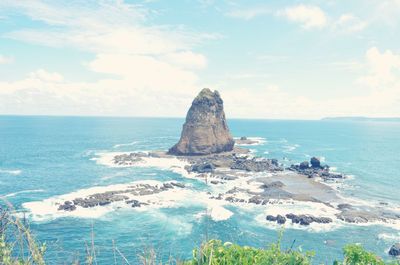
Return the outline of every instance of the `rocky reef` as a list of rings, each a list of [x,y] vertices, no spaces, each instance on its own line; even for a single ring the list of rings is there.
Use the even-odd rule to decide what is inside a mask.
[[[332,219],[328,217],[316,217],[312,215],[308,215],[302,214],[298,215],[292,214],[286,214],[286,216],[278,215],[277,216],[269,215],[266,216],[266,220],[272,222],[276,222],[279,224],[285,224],[287,219],[290,219],[294,224],[298,224],[306,226],[310,225],[312,223],[320,223],[324,224],[331,223]]]
[[[177,188],[185,188],[184,184],[176,182],[167,182],[160,185],[152,185],[144,183],[141,183],[129,186],[125,189],[121,190],[113,190],[100,193],[95,193],[82,198],[78,197],[71,200],[64,201],[64,202],[59,204],[58,209],[60,211],[65,211],[69,212],[74,211],[79,207],[86,208],[90,208],[100,206],[105,206],[113,203],[122,201],[130,205],[135,208],[143,205],[147,205],[150,203],[148,202],[139,201],[137,198],[141,198],[148,195],[152,195],[156,194]]]
[[[234,141],[231,135],[227,124],[223,107],[223,102],[218,91],[212,92],[209,88],[204,88],[193,101],[191,106],[187,114],[179,142],[170,149],[167,153],[174,155],[203,155],[224,152],[233,150]]]

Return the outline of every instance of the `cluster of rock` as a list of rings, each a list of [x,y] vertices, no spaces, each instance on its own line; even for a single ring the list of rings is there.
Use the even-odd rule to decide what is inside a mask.
[[[271,172],[279,171],[283,171],[283,168],[279,165],[278,160],[274,159],[259,158],[253,157],[254,158],[244,157],[238,157],[234,156],[233,159],[233,163],[230,168],[233,169],[249,171],[254,172],[270,171]]]
[[[142,161],[142,157],[147,155],[144,153],[132,153],[128,154],[122,154],[114,156],[113,160],[114,164],[118,165],[122,166],[121,165],[125,166],[128,165],[132,165],[138,162]]]
[[[294,171],[300,174],[305,175],[311,178],[319,177],[326,180],[331,179],[338,179],[343,178],[343,174],[332,173],[330,172],[329,167],[330,166],[326,165],[322,166],[320,161],[317,157],[312,157],[310,161],[311,162],[306,161],[302,162],[298,165],[292,165],[287,169],[293,171]]]
[[[129,200],[130,197],[128,195],[138,196],[142,196],[155,194],[172,189],[176,187],[183,188],[186,186],[181,183],[171,182],[169,183],[164,183],[161,185],[138,184],[131,186],[124,190],[107,191],[107,192],[93,194],[88,196],[84,198],[76,198],[71,201],[66,201],[58,206],[58,210],[67,211],[72,211],[76,210],[77,206],[85,208],[90,208],[98,206],[103,206],[108,205],[114,202],[124,201],[128,204],[130,204],[134,207],[139,207],[145,204],[140,202],[136,200]]]
[[[270,159],[257,157],[242,156],[238,156],[234,153],[228,153],[228,154],[216,156],[204,157],[198,159],[192,160],[192,164],[185,169],[189,172],[204,173],[210,173],[215,172],[216,168],[222,167],[229,168],[233,170],[241,170],[249,172],[271,172],[282,171],[285,169],[279,165],[278,160],[274,159]]]
[[[167,153],[174,155],[205,155],[215,153],[225,152],[233,150],[234,142],[229,130],[225,117],[223,106],[223,102],[218,91],[212,92],[209,88],[204,88],[193,101],[191,106],[187,114],[179,142],[170,149]]]
[[[290,213],[292,214],[286,214],[286,216],[279,215],[275,216],[271,215],[267,215],[266,218],[267,221],[276,222],[279,224],[285,224],[288,218],[289,219],[290,219],[292,223],[307,226],[314,222],[317,223],[327,224],[332,222],[332,219],[328,217],[316,217],[311,215],[307,215],[303,214],[297,215]]]

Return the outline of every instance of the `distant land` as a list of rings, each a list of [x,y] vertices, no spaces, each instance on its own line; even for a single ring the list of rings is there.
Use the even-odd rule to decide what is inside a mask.
[[[329,121],[372,121],[391,122],[400,122],[400,117],[371,117],[353,116],[349,116],[347,117],[329,117],[323,118],[320,120]]]

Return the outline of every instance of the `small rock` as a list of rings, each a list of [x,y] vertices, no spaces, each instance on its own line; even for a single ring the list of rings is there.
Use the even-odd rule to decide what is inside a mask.
[[[275,222],[277,219],[278,218],[272,215],[267,215],[266,218],[267,221],[270,221]]]
[[[321,166],[320,160],[318,158],[314,157],[312,157],[310,161],[312,167],[315,168],[320,168]]]
[[[309,162],[307,161],[303,161],[305,162],[301,162],[300,165],[300,169],[308,169],[309,167]]]
[[[390,254],[388,255],[395,256],[400,256],[400,243],[397,243],[393,245],[390,249],[388,253]]]
[[[277,223],[280,224],[285,224],[286,220],[286,218],[285,217],[281,215],[277,215],[276,220],[277,218]]]

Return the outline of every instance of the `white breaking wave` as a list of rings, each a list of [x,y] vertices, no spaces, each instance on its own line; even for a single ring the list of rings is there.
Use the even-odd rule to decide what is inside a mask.
[[[147,211],[152,209],[185,207],[192,206],[205,206],[209,210],[211,218],[216,221],[226,220],[231,217],[233,213],[223,207],[228,202],[211,199],[206,192],[200,192],[187,188],[182,189],[178,188],[168,190],[158,193],[140,196],[136,196],[128,193],[124,194],[129,197],[129,200],[135,199],[149,204],[140,206],[142,207],[133,208],[124,201],[115,202],[108,205],[85,208],[79,206],[73,211],[63,211],[58,210],[59,205],[67,201],[71,201],[77,198],[84,198],[93,194],[114,191],[125,190],[130,186],[137,184],[161,185],[164,183],[153,180],[146,180],[144,181],[137,181],[126,184],[118,184],[114,185],[93,187],[76,191],[71,193],[53,197],[41,201],[27,202],[22,205],[29,213],[29,217],[36,221],[45,221],[63,217],[94,218],[102,217],[106,214],[121,208],[127,209],[131,209],[135,211]]]
[[[133,142],[121,144],[117,144],[113,146],[113,148],[117,148],[127,146],[132,146],[138,144],[136,143],[140,143],[137,141],[133,141]]]
[[[400,241],[400,233],[380,233],[378,236],[379,239],[389,242],[396,242]]]
[[[2,197],[8,198],[9,197],[14,197],[20,194],[31,193],[37,193],[44,192],[44,190],[42,189],[36,189],[34,190],[25,190],[12,193],[7,194]]]
[[[278,214],[285,215],[289,213],[300,214],[307,214],[319,217],[330,217],[334,222],[327,224],[312,223],[308,226],[302,226],[298,224],[292,224],[288,219],[285,226],[288,228],[309,230],[315,232],[324,231],[328,231],[345,226],[360,225],[358,226],[380,225],[400,230],[400,221],[374,222],[350,224],[340,220],[336,217],[338,210],[322,203],[297,201],[291,200],[277,200],[264,206],[247,203],[234,202],[233,203],[222,200],[209,199],[209,196],[203,191],[190,191],[189,200],[181,200],[180,206],[194,204],[190,202],[196,201],[203,205],[207,205],[211,218],[217,221],[229,219],[234,214],[223,206],[230,205],[238,209],[246,211],[252,211],[257,221],[264,226],[275,228],[280,225],[275,223],[266,221],[265,218],[267,214],[276,215]],[[153,167],[174,172],[188,178],[210,183],[213,180],[222,181],[209,174],[198,175],[194,173],[188,173],[185,168],[189,163],[181,159],[174,157],[143,157],[143,161],[127,166],[132,167]],[[238,177],[237,179],[226,181],[220,185],[208,185],[214,195],[225,192],[236,187],[249,190],[255,192],[261,192],[260,187],[261,183],[248,181],[260,177],[270,177],[270,173],[249,173],[244,177]],[[125,165],[120,166],[113,164],[113,157],[117,154],[123,153],[101,153],[96,160],[97,163],[113,167],[125,167]],[[341,197],[348,202],[353,202],[360,206],[361,202],[370,207],[371,203],[360,200],[350,199]],[[234,196],[239,199],[249,200],[249,193],[239,193]],[[336,183],[337,187],[343,182]],[[336,186],[331,184],[328,186]]]
[[[301,146],[297,144],[293,144],[295,145],[289,145],[283,146],[284,150],[283,152],[289,153],[295,150],[299,147]]]
[[[2,174],[15,175],[20,175],[22,172],[22,170],[16,169],[17,170],[4,169],[0,169],[0,174],[4,173]]]

